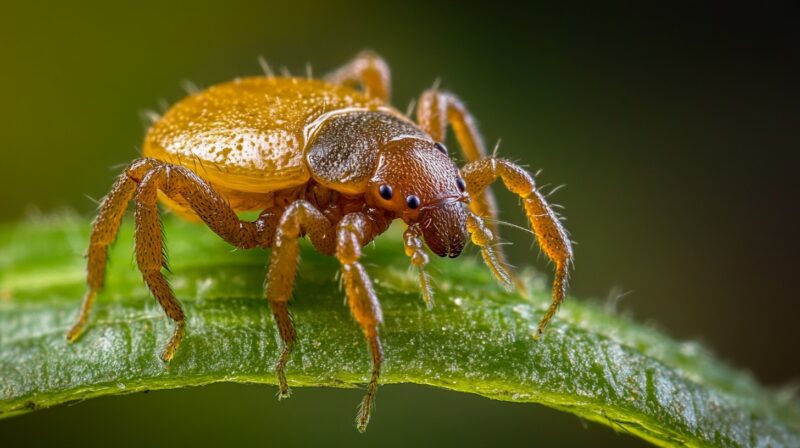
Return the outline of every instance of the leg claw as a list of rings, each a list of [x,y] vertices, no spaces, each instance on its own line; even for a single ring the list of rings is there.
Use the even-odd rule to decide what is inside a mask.
[[[84,330],[84,323],[79,323],[72,327],[66,334],[66,338],[69,343],[73,343],[83,334]]]
[[[163,362],[167,363],[172,360],[184,336],[185,332],[185,322],[181,321],[175,323],[175,328],[173,334],[171,338],[163,350],[160,356]]]

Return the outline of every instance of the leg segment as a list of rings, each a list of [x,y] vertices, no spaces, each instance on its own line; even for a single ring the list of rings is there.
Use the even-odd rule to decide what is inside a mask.
[[[418,269],[420,286],[424,302],[430,309],[433,305],[433,299],[432,290],[430,284],[430,279],[424,269],[429,260],[427,253],[423,250],[423,238],[419,226],[415,225],[409,227],[404,233],[404,245],[406,255],[410,257],[412,265]]]
[[[485,146],[476,124],[475,119],[458,97],[451,93],[432,89],[424,92],[419,99],[416,112],[418,124],[437,141],[444,141],[448,122],[452,127],[458,142],[467,161],[474,161],[487,156]]]
[[[374,238],[375,234],[375,229],[366,216],[361,213],[352,213],[345,216],[340,222],[337,229],[337,239],[336,256],[342,265],[343,279],[347,298],[352,314],[361,327],[367,340],[372,358],[372,374],[356,420],[358,430],[362,432],[366,430],[369,420],[381,367],[383,355],[378,331],[378,327],[382,320],[382,312],[370,280],[365,270],[359,261],[362,246]]]
[[[172,358],[182,339],[184,332],[184,315],[170,287],[161,273],[161,268],[167,264],[163,257],[163,244],[157,206],[157,191],[163,191],[169,198],[183,197],[198,216],[216,233],[226,241],[239,248],[265,247],[269,245],[266,238],[273,233],[275,216],[268,212],[263,213],[256,222],[241,222],[234,211],[220,195],[209,185],[192,171],[183,167],[164,164],[150,170],[141,181],[137,190],[136,199],[137,203],[136,214],[136,243],[137,261],[147,284],[169,317],[176,321],[175,331],[163,352],[162,359],[167,361]]]
[[[475,119],[458,97],[451,93],[432,89],[422,93],[417,106],[417,120],[420,126],[437,141],[445,141],[448,122],[452,127],[456,138],[467,162],[473,162],[487,157],[485,145],[477,127]],[[497,222],[498,216],[495,198],[490,188],[487,188],[471,197],[470,208],[477,217],[488,219],[485,225],[496,241],[500,240]],[[494,264],[503,270],[506,276],[523,294],[527,294],[525,285],[509,270],[504,251],[500,246],[488,249],[493,253]]]
[[[525,170],[509,161],[501,159],[487,158],[466,165],[462,170],[470,195],[479,194],[498,178],[502,179],[506,187],[522,199],[525,211],[540,246],[544,252],[556,265],[556,271],[553,287],[553,302],[538,326],[538,332],[540,336],[566,296],[569,269],[572,263],[573,255],[570,240],[560,221],[536,187],[532,178]]]
[[[174,354],[183,333],[183,315],[168,284],[160,272],[165,262],[161,254],[163,245],[157,207],[157,192],[162,191],[169,197],[182,196],[202,220],[226,241],[240,248],[251,248],[259,245],[268,246],[264,235],[272,235],[276,218],[266,211],[255,223],[240,222],[234,211],[226,203],[209,185],[190,170],[153,159],[140,159],[132,163],[118,179],[108,196],[103,201],[93,227],[88,254],[87,273],[88,289],[77,321],[66,337],[71,341],[77,339],[83,330],[96,294],[102,288],[107,260],[107,247],[115,238],[128,203],[135,193],[137,229],[136,234],[137,261],[149,287],[170,318],[177,321],[175,333],[161,356],[168,361]]]
[[[308,235],[316,249],[331,256],[334,252],[335,242],[333,225],[309,201],[299,200],[290,205],[283,214],[275,231],[272,246],[272,253],[268,270],[266,293],[283,343],[283,347],[276,364],[276,368],[279,380],[279,398],[285,398],[291,394],[285,375],[285,368],[296,339],[296,333],[288,309],[288,302],[291,297],[296,274],[298,251],[298,239],[304,234]]]
[[[385,61],[378,55],[369,51],[360,52],[351,62],[325,77],[330,82],[337,84],[360,84],[368,95],[379,98],[388,103],[391,95],[391,79],[389,67]]]
[[[94,221],[87,256],[87,291],[84,297],[78,318],[67,334],[67,339],[71,342],[75,341],[83,332],[97,293],[103,288],[104,284],[107,261],[108,246],[115,241],[122,218],[129,202],[133,196],[137,185],[128,175],[128,171],[134,171],[142,174],[151,167],[146,161],[137,161],[118,177],[111,190],[101,203],[98,214]]]
[[[166,170],[165,166],[159,166],[148,172],[141,181],[136,191],[136,201],[135,220],[136,224],[135,239],[135,248],[137,264],[148,287],[166,313],[175,323],[173,334],[161,354],[162,360],[166,362],[172,359],[185,333],[185,317],[181,307],[167,281],[160,270],[167,265],[164,249],[162,233],[157,204],[157,193],[160,185],[164,181]]]
[[[486,225],[482,218],[481,218],[473,212],[470,212],[467,217],[467,229],[473,243],[481,249],[481,254],[484,261],[495,277],[502,285],[508,289],[512,287],[513,281],[502,260],[495,250],[493,244],[495,240],[495,234]]]

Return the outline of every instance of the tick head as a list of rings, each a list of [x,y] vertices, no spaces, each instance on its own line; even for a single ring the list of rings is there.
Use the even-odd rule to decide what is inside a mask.
[[[469,200],[464,181],[452,160],[448,157],[446,148],[442,144],[416,138],[408,138],[392,141],[381,150],[381,159],[376,173],[370,181],[367,192],[367,201],[370,205],[391,211],[408,224],[419,226],[429,248],[439,256],[457,257],[461,252],[467,240],[465,205]]]

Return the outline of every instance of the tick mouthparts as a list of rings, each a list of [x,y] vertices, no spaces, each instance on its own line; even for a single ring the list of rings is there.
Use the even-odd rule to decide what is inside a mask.
[[[423,206],[418,209],[420,212],[436,208],[443,208],[448,207],[452,204],[463,202],[463,198],[460,196],[451,195],[453,196],[446,196],[439,199],[432,203]]]
[[[430,207],[421,214],[422,231],[424,239],[428,247],[438,256],[454,258],[459,256],[465,246],[467,238],[466,225],[466,212],[462,204],[457,201],[449,201],[437,207]]]
[[[460,254],[463,249],[463,245],[457,249],[457,251],[452,249],[448,252],[447,256],[450,258],[457,258]]]

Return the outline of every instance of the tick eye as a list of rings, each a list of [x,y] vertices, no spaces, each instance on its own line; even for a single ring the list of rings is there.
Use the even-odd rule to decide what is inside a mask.
[[[448,154],[448,150],[447,149],[442,143],[438,142],[437,141],[434,145],[434,149],[435,148],[441,152],[446,155]]]
[[[415,195],[409,195],[406,200],[407,204],[408,207],[412,209],[417,209],[420,205],[420,199]]]
[[[459,177],[456,180],[456,185],[458,189],[461,193],[464,193],[466,190],[466,184],[463,178]]]
[[[379,188],[379,193],[382,198],[386,200],[391,200],[393,196],[393,192],[391,187],[390,186],[386,184],[382,184]]]

